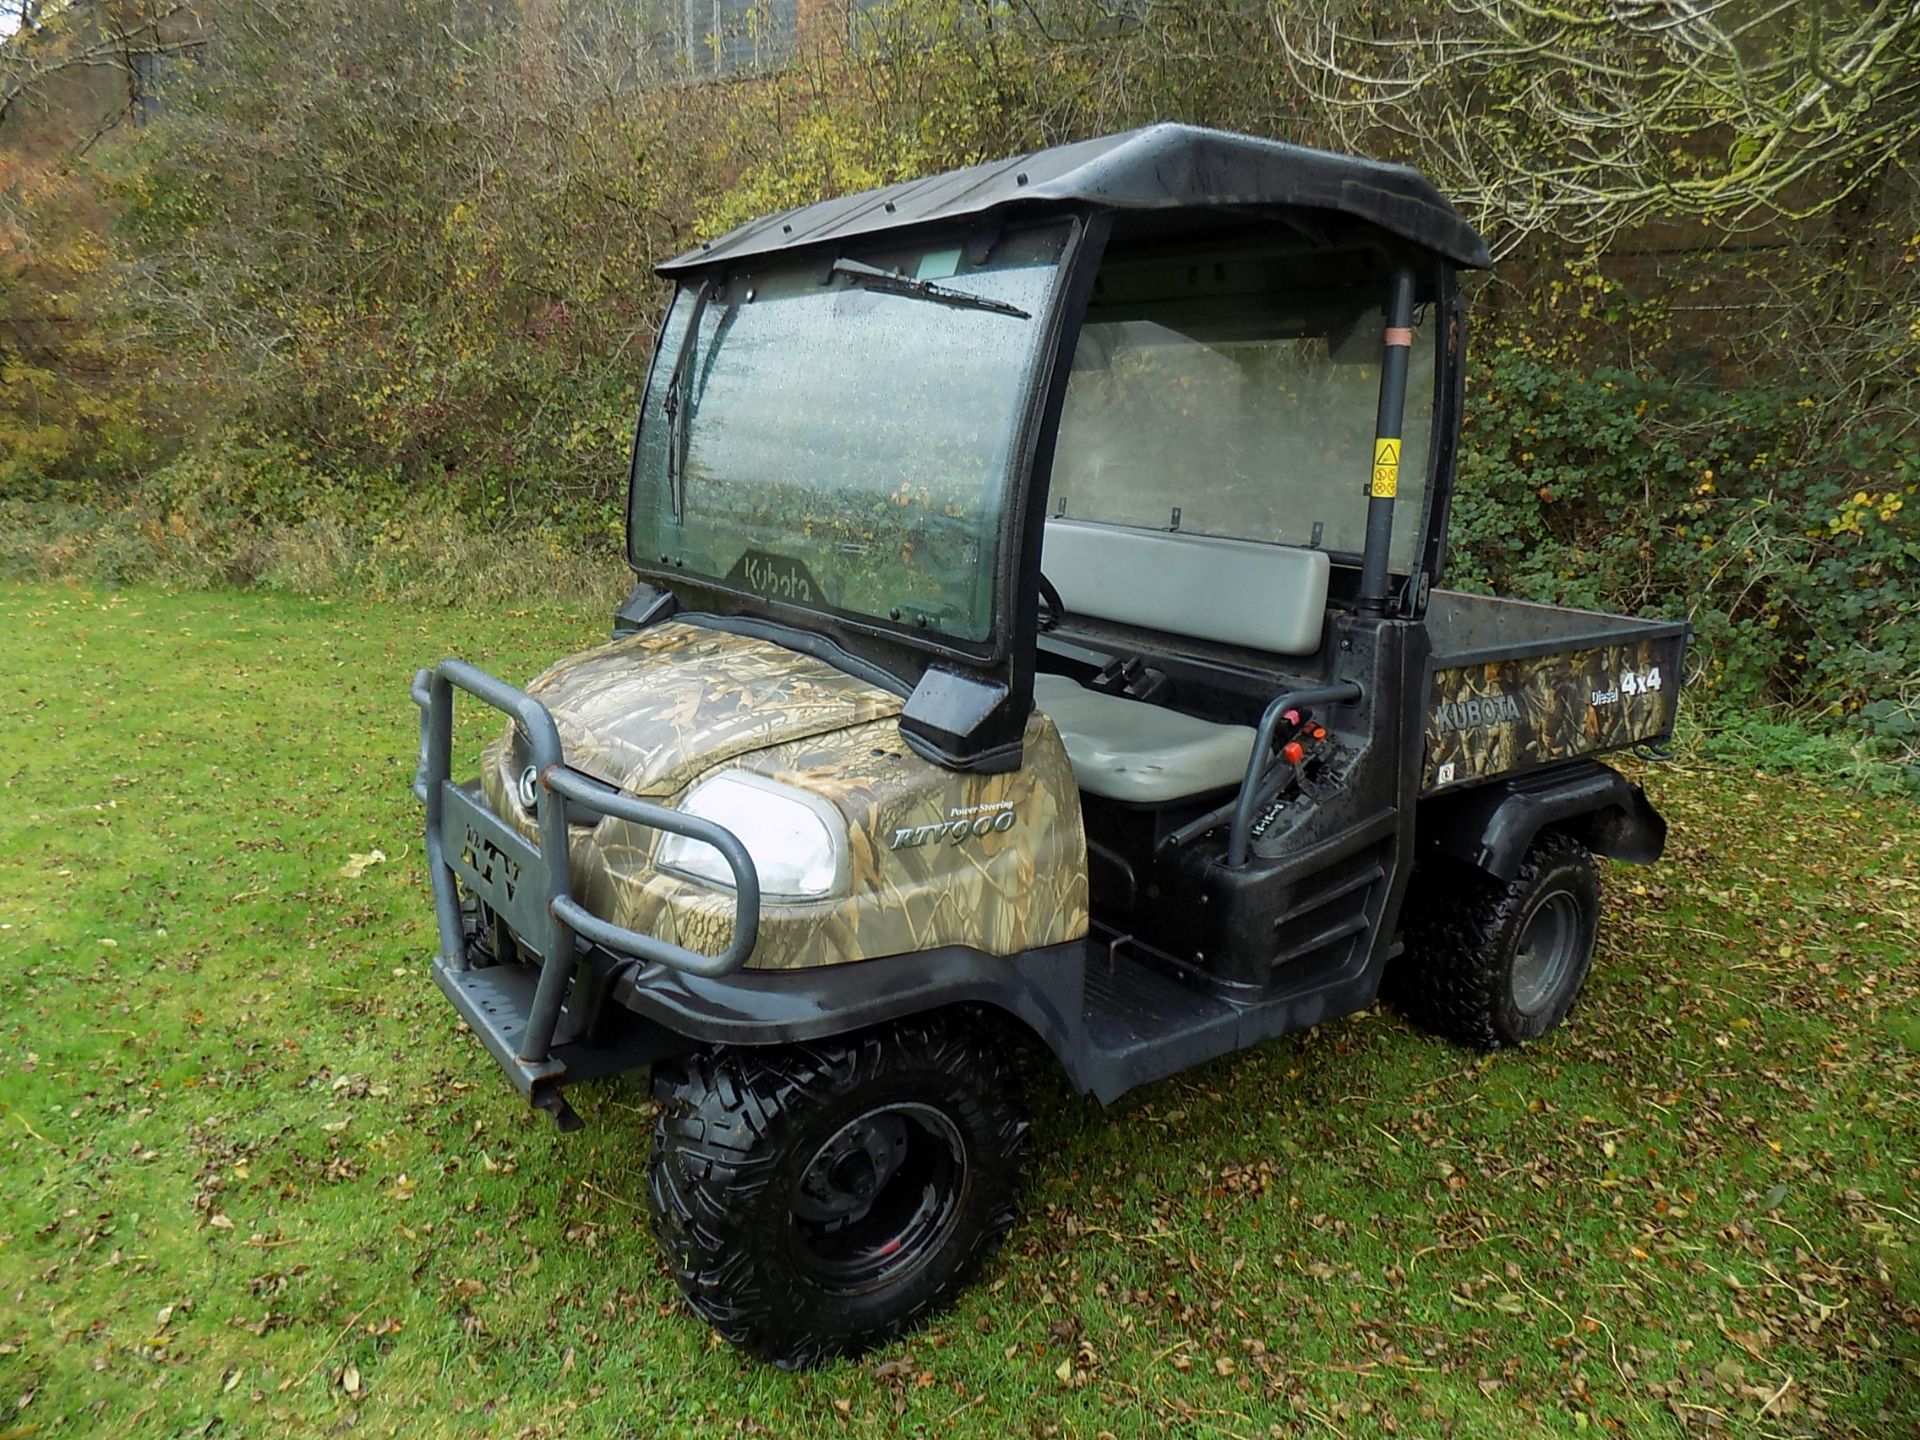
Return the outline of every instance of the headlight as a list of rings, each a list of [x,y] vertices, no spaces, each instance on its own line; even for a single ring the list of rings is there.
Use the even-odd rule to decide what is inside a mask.
[[[725,827],[739,839],[754,861],[763,897],[790,900],[820,898],[842,892],[846,887],[848,842],[845,819],[834,806],[817,796],[741,770],[729,770],[697,785],[679,808],[684,813]],[[714,847],[682,835],[666,833],[655,852],[658,865],[703,881],[731,888],[734,878],[722,854]]]

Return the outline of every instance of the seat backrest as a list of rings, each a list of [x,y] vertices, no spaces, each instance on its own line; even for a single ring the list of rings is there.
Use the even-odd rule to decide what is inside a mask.
[[[1061,518],[1046,521],[1041,569],[1058,590],[1068,613],[1281,654],[1307,656],[1321,647],[1331,566],[1324,551],[1234,539],[1149,530]]]

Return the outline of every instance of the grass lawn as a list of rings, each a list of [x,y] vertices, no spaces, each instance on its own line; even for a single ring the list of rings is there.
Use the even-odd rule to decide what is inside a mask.
[[[460,652],[515,680],[605,632],[605,615],[414,613],[268,597],[0,588],[0,1303],[0,1436],[368,1435],[665,1436],[682,1434],[1080,1436],[1916,1435],[1920,1427],[1920,807],[1720,768],[1665,764],[1644,776],[1675,830],[1662,866],[1612,868],[1597,974],[1567,1027],[1534,1049],[1485,1060],[1375,1011],[1142,1090],[1108,1111],[1042,1083],[1028,1214],[978,1289],[929,1330],[866,1359],[792,1376],[741,1359],[688,1316],[656,1260],[642,1207],[647,1095],[638,1083],[573,1092],[589,1129],[566,1137],[517,1098],[426,977],[432,923],[410,795],[416,724],[405,686],[417,663]]]

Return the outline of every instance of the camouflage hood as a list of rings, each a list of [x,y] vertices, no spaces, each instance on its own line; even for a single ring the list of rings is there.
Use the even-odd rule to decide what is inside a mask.
[[[900,697],[767,641],[670,621],[560,661],[525,688],[553,713],[569,765],[637,796],[672,805],[709,770],[729,765],[827,802],[847,821],[847,877],[840,892],[815,899],[763,900],[753,969],[803,968],[957,945],[1005,955],[1082,937],[1088,929],[1086,843],[1070,762],[1051,719],[1036,709],[1027,720],[1021,768],[989,775],[951,772],[911,752],[899,735]],[[725,890],[654,862],[658,831],[611,817],[568,829],[574,898],[611,923],[712,954],[731,937],[735,899]],[[540,843],[535,820],[519,803],[515,785],[528,760],[511,727],[488,748],[480,778],[488,806],[532,843]]]
[[[552,712],[569,766],[642,798],[667,801],[699,774],[732,757],[897,715],[901,699],[812,658],[767,641],[669,621],[559,661],[525,688]],[[516,744],[511,764],[524,764]]]

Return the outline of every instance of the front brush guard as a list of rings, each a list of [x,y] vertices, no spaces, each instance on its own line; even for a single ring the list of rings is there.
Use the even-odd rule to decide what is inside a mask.
[[[747,964],[757,941],[760,887],[753,859],[735,834],[712,822],[632,798],[566,767],[557,727],[548,709],[532,696],[461,660],[448,659],[415,675],[410,695],[421,710],[419,764],[412,790],[425,808],[425,841],[439,937],[434,979],[523,1094],[566,1124],[572,1115],[556,1090],[560,1082],[624,1069],[653,1057],[605,1056],[599,1064],[584,1059],[579,1044],[555,1045],[555,1034],[578,961],[595,946],[638,965],[652,963],[703,978],[725,976]],[[567,838],[568,812],[612,817],[697,840],[719,851],[733,875],[735,903],[733,935],[725,951],[710,956],[619,925],[593,914],[573,898]],[[538,779],[538,846],[492,813],[478,793],[454,784],[450,776],[454,690],[459,689],[510,717],[526,742]],[[518,938],[541,958],[536,974],[520,965],[470,966],[458,890],[461,883],[499,915]]]

